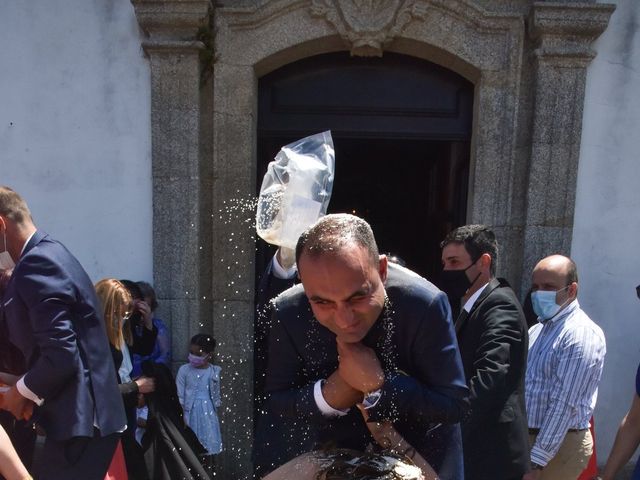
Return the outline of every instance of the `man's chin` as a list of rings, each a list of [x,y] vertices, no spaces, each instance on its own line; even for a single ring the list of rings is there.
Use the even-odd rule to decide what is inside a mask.
[[[338,334],[337,335],[338,340],[339,340],[344,343],[357,343],[361,341],[364,337],[364,334],[363,334],[359,332],[348,333],[342,332]]]

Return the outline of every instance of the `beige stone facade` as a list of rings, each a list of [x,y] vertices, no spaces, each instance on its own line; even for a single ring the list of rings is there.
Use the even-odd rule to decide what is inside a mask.
[[[190,335],[201,329],[212,329],[220,343],[227,407],[222,415],[225,450],[219,463],[220,479],[249,477],[252,422],[254,247],[251,236],[237,234],[237,226],[220,214],[230,199],[247,198],[256,193],[257,87],[260,77],[290,63],[322,53],[348,51],[359,57],[395,52],[427,60],[460,74],[475,85],[467,221],[492,225],[502,244],[501,274],[524,285],[535,260],[548,251],[570,252],[586,69],[594,54],[589,45],[603,32],[614,7],[592,2],[513,0],[289,0],[217,1],[215,5],[206,0],[132,0],[140,26],[149,35],[143,46],[151,64],[154,231],[154,279],[160,298],[169,306],[175,344],[186,344]]]

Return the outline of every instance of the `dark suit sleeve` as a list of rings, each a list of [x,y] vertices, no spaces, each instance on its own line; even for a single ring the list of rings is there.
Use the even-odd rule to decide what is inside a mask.
[[[272,317],[273,326],[269,339],[269,356],[265,389],[268,395],[269,407],[274,414],[289,417],[305,418],[309,421],[323,421],[323,417],[314,400],[313,392],[315,380],[305,382],[301,375],[304,369],[301,357],[298,353],[296,346],[285,326],[277,319],[277,312],[275,308]],[[296,385],[304,385],[300,387]]]
[[[526,347],[523,313],[516,303],[503,298],[499,295],[490,295],[482,304],[477,316],[470,320],[482,321],[484,326],[474,358],[475,374],[469,379],[470,395],[469,399],[471,410],[489,411],[501,408],[509,396],[513,387],[508,378],[514,369],[520,371],[525,365],[512,365],[515,360],[524,358],[521,353],[515,353]]]
[[[433,423],[456,423],[461,419],[466,409],[466,396],[468,392],[456,339],[451,320],[448,302],[444,294],[437,293],[418,321],[414,323],[413,329],[405,333],[410,339],[407,344],[410,369],[406,372],[399,371],[387,373],[381,396],[377,404],[369,410],[370,418],[375,421],[387,419],[394,421],[402,418],[427,425]]]
[[[77,293],[72,280],[62,266],[38,255],[30,255],[23,258],[21,266],[22,275],[16,279],[22,300],[29,306],[28,314],[34,340],[39,350],[38,358],[30,368],[24,379],[26,386],[37,395],[45,400],[53,396],[69,381],[74,379],[81,364],[71,307],[74,303]]]
[[[273,260],[271,260],[261,278],[255,299],[256,305],[256,311],[254,327],[254,389],[256,397],[256,403],[258,407],[262,404],[265,391],[266,371],[268,360],[268,339],[271,328],[272,319],[274,307],[272,301],[275,297],[295,284],[296,278],[281,279],[275,276],[273,272]]]

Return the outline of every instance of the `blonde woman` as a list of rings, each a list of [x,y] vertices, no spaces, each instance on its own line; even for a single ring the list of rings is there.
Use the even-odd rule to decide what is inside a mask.
[[[152,349],[155,342],[155,332],[144,328],[138,336],[128,323],[134,308],[134,304],[130,291],[119,281],[112,278],[100,280],[95,286],[96,292],[102,306],[107,336],[109,340],[114,363],[117,372],[119,388],[122,395],[127,418],[127,428],[122,437],[122,442],[128,473],[131,478],[147,478],[146,469],[142,452],[135,440],[137,395],[149,393],[155,391],[155,383],[152,378],[146,377],[131,378],[132,365],[131,354],[136,353],[147,354]]]
[[[145,349],[150,344],[152,349],[155,341],[155,335],[144,328],[141,335],[134,335],[133,330],[128,324],[133,308],[133,300],[129,291],[119,280],[109,278],[99,281],[95,286],[97,295],[102,305],[107,335],[110,343],[115,364],[121,386],[120,390],[122,394],[135,393],[149,393],[153,391],[153,380],[146,377],[140,377],[134,380],[131,379],[131,355]]]

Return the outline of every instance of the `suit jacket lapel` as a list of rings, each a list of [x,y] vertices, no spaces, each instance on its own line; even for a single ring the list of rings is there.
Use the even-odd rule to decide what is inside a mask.
[[[458,334],[464,327],[477,309],[493,290],[500,286],[500,282],[494,277],[488,284],[480,295],[476,300],[472,306],[468,314],[465,314],[464,308],[462,309],[460,314],[455,324],[456,326],[456,334]]]

